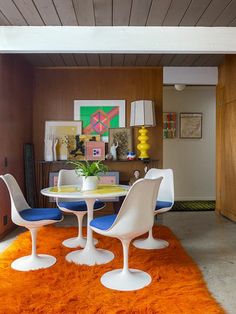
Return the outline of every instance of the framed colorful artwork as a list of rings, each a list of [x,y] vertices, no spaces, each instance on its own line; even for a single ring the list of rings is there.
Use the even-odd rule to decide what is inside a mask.
[[[97,135],[97,134],[101,136],[102,141],[108,142],[108,132],[109,128],[125,127],[125,100],[74,100],[74,119],[83,121],[83,134]]]
[[[112,185],[116,184],[115,185],[119,184],[119,172],[108,172],[104,174],[99,174],[99,184]],[[114,197],[116,198],[111,198],[104,200],[105,202],[117,202],[119,201],[119,197]]]
[[[49,187],[57,187],[58,182],[58,178],[59,172],[49,172]],[[50,197],[49,200],[49,202],[56,202],[56,199],[54,197]]]
[[[118,143],[117,152],[117,156],[118,160],[127,160],[127,153],[132,151],[133,149],[133,137],[132,128],[110,128],[109,131],[109,142],[108,147],[109,145],[109,152],[110,150],[110,149],[113,144],[117,145]]]
[[[71,135],[76,136],[74,135],[81,134],[82,132],[82,122],[80,121],[46,121],[45,124],[45,139],[57,139],[58,141],[56,148],[57,161],[58,160],[67,160],[67,141],[66,136]]]
[[[202,137],[202,113],[180,113],[180,138],[185,139],[201,139]]]
[[[86,160],[105,160],[105,143],[101,141],[99,142],[93,141],[89,141],[85,143],[85,154]]]
[[[163,139],[172,139],[176,138],[177,124],[177,114],[174,112],[164,112],[163,115]]]
[[[65,138],[67,138],[67,140],[68,160],[85,160],[85,143],[89,141],[100,141],[100,135],[87,135],[81,134],[83,135],[69,135]]]

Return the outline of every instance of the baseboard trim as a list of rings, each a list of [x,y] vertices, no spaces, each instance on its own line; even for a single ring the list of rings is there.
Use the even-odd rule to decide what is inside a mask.
[[[199,197],[191,197],[185,196],[187,197],[175,197],[175,201],[215,201],[216,199],[216,198],[211,196],[207,197],[208,196],[201,197],[197,196]]]

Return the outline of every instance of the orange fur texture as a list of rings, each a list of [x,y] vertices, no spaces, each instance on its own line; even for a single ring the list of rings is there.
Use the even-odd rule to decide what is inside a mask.
[[[103,314],[144,313],[177,314],[201,314],[226,313],[210,294],[203,279],[200,271],[197,266],[184,250],[180,243],[169,229],[163,226],[154,228],[154,235],[170,241],[170,246],[162,250],[143,250],[130,246],[130,267],[144,270],[152,276],[152,283],[143,289],[132,292],[121,292],[108,289],[102,286],[99,279],[105,272],[122,267],[122,250],[120,242],[116,239],[105,237],[95,234],[95,237],[99,240],[98,247],[110,250],[115,254],[114,260],[107,264],[89,267],[70,263],[65,260],[65,255],[72,250],[64,247],[60,244],[65,239],[76,235],[76,228],[72,227],[66,228],[49,226],[40,229],[37,242],[38,253],[53,254],[57,259],[57,263],[50,268],[42,270],[26,272],[21,272],[11,269],[10,265],[13,260],[19,257],[30,254],[31,242],[29,231],[21,234],[8,249],[0,255],[0,314],[9,314],[39,313],[46,314],[88,314],[92,313]]]

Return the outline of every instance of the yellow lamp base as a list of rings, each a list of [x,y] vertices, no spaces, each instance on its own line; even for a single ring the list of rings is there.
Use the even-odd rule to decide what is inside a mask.
[[[148,134],[148,131],[144,126],[139,129],[140,136],[139,134],[138,140],[141,142],[137,145],[138,150],[140,151],[140,155],[137,157],[142,160],[148,159],[150,158],[147,152],[149,151],[150,146],[147,142],[149,138],[147,134]]]

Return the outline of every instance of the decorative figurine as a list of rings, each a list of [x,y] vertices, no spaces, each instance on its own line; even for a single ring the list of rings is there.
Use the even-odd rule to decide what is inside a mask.
[[[117,149],[119,145],[118,146],[118,142],[116,142],[116,145],[114,142],[110,148],[110,153],[112,156],[114,161],[118,160],[117,159]]]
[[[111,153],[107,153],[105,157],[106,160],[112,160],[113,158],[112,154]]]
[[[57,161],[57,156],[56,147],[58,143],[58,139],[57,138],[53,138],[53,160],[56,161]]]
[[[127,155],[127,160],[135,160],[136,156],[137,155],[133,152],[128,152]]]
[[[54,158],[53,153],[53,137],[52,135],[48,135],[47,138],[44,139],[45,146],[44,153],[44,160],[47,161],[53,161]]]
[[[134,184],[133,183],[139,179],[140,177],[140,171],[138,170],[134,170],[133,175],[130,179],[129,184],[130,186]]]

